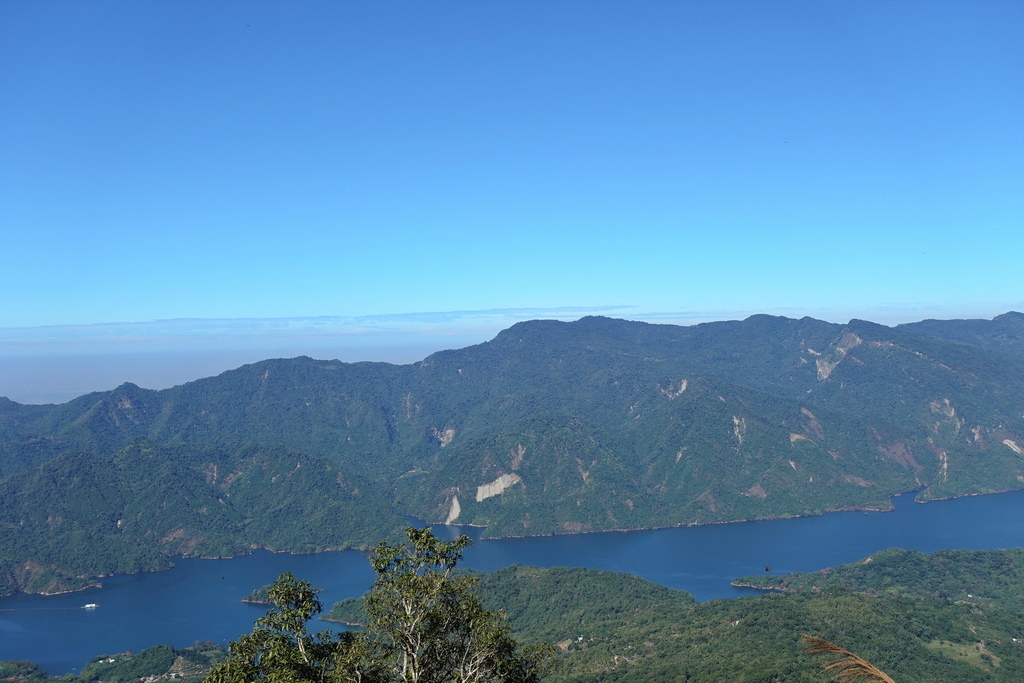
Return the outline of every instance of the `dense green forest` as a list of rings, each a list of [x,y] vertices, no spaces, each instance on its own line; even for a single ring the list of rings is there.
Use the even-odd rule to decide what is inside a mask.
[[[20,590],[53,593],[75,589],[95,583],[89,576],[170,566],[169,555],[223,557],[247,553],[257,547],[307,552],[369,545],[365,539],[393,537],[406,523],[371,486],[350,479],[332,464],[279,446],[203,447],[183,444],[159,446],[140,438],[106,458],[78,452],[62,455],[32,470],[0,480],[0,528],[0,594]],[[33,558],[30,565],[20,558]]]
[[[561,669],[549,680],[578,682],[687,680],[698,681],[829,681],[799,643],[803,633],[828,639],[870,660],[898,681],[1014,681],[1024,679],[1024,616],[993,603],[969,604],[929,597],[874,597],[841,588],[696,603],[688,593],[668,589],[627,574],[578,569],[514,566],[481,576],[477,589],[486,607],[505,610],[516,636],[524,643],[548,643],[558,646]],[[353,622],[363,619],[358,599],[339,602],[324,618]],[[946,564],[952,573],[971,572],[974,564],[967,558],[953,558]],[[916,570],[894,568],[893,581],[910,583]],[[1017,575],[1016,590],[1024,593],[1024,581]]]
[[[22,405],[0,398],[0,590],[54,592],[88,585],[96,575],[165,567],[174,554],[222,556],[260,547],[301,551],[364,546],[401,528],[404,516],[486,526],[488,536],[547,534],[680,525],[809,514],[852,508],[888,509],[891,495],[920,488],[919,500],[1024,488],[1024,314],[1009,312],[990,320],[926,321],[892,328],[856,319],[846,325],[769,316],[683,327],[590,317],[575,322],[533,321],[516,324],[482,345],[436,353],[415,364],[349,363],[304,358],[267,360],[159,392],[128,384],[57,405]]]
[[[817,592],[837,588],[878,596],[940,599],[985,606],[997,606],[1002,609],[1024,613],[1024,549],[992,550],[942,550],[929,555],[919,551],[891,548],[874,554],[858,562],[806,574],[795,573],[782,576],[765,575],[737,578],[734,584],[790,592]]]

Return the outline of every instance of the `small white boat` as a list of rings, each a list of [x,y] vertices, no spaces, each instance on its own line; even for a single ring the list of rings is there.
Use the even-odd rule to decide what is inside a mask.
[[[88,603],[83,606],[83,609],[96,609],[99,605],[95,603]]]

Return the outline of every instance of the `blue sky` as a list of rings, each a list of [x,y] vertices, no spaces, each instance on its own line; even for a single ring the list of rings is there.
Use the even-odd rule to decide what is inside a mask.
[[[837,321],[858,317],[891,324],[930,317],[989,317],[1024,304],[1024,2],[1004,1],[508,2],[0,1],[0,327],[0,357],[139,351],[325,352],[345,348],[335,356],[407,360],[402,354],[483,340],[516,319],[597,314],[686,324],[764,312]]]

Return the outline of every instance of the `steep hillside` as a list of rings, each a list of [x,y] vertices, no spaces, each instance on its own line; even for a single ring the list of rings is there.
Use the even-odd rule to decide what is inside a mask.
[[[108,458],[84,453],[67,453],[35,469],[0,481],[0,591],[0,595],[18,590],[51,593],[73,590],[95,583],[89,578],[113,572],[133,572],[170,566],[170,555],[218,557],[244,554],[257,547],[304,552],[368,545],[369,539],[389,537],[404,525],[404,521],[371,486],[354,481],[330,464],[278,446],[245,446],[228,449],[186,445],[160,446],[139,439]]]
[[[575,322],[533,321],[516,324],[484,344],[436,353],[416,364],[346,363],[305,358],[268,360],[159,392],[127,384],[55,406],[26,406],[0,399],[0,473],[10,494],[0,501],[7,517],[21,487],[67,452],[108,464],[116,452],[142,438],[156,445],[230,454],[242,444],[289,449],[357,481],[371,482],[374,495],[392,501],[394,514],[412,514],[430,521],[487,524],[489,535],[541,534],[674,525],[817,513],[851,507],[885,508],[892,494],[921,488],[920,500],[1024,488],[1024,359],[1019,341],[1023,315],[1010,313],[990,321],[929,321],[892,328],[856,319],[845,325],[760,315],[743,320],[679,327],[588,316]],[[309,537],[306,547],[334,547],[341,536],[355,543],[374,541],[345,519],[339,536]],[[108,477],[97,477],[96,489],[112,500],[121,495]],[[249,536],[244,543],[292,547],[273,536]],[[173,491],[181,471],[156,468]],[[311,500],[322,494],[315,488],[294,495]],[[56,539],[69,527],[46,527]]]

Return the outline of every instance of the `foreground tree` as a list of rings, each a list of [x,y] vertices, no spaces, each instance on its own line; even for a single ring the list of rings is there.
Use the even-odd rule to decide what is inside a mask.
[[[450,542],[441,541],[427,529],[411,529],[407,530],[410,544],[394,547],[382,542],[372,553],[371,563],[378,577],[366,600],[366,610],[371,619],[367,633],[391,655],[394,674],[398,680],[410,683],[430,683],[492,681],[522,682],[539,680],[549,652],[543,648],[520,648],[512,636],[503,615],[485,609],[472,591],[477,579],[466,576],[451,576],[470,540],[466,535]]]
[[[532,683],[540,680],[551,653],[549,648],[519,648],[502,614],[486,610],[472,591],[476,579],[451,575],[470,541],[465,535],[450,543],[436,538],[429,528],[407,530],[408,544],[393,546],[383,542],[372,551],[371,563],[378,576],[365,601],[370,620],[364,633],[306,633],[306,622],[323,609],[310,585],[285,573],[274,583],[268,596],[274,606],[257,622],[253,632],[230,644],[228,660],[212,670],[205,683],[246,683],[254,681],[329,683]]]
[[[322,611],[322,604],[316,597],[316,593],[308,582],[297,580],[288,571],[279,577],[269,589],[268,598],[272,605],[266,616],[259,618],[252,632],[230,643],[228,659],[211,670],[205,683],[246,683],[252,681],[305,681],[316,683],[383,679],[361,678],[359,666],[372,665],[372,658],[367,657],[365,661],[354,661],[351,655],[364,649],[355,636],[349,633],[337,634],[327,631],[311,635],[307,633],[307,621]]]

